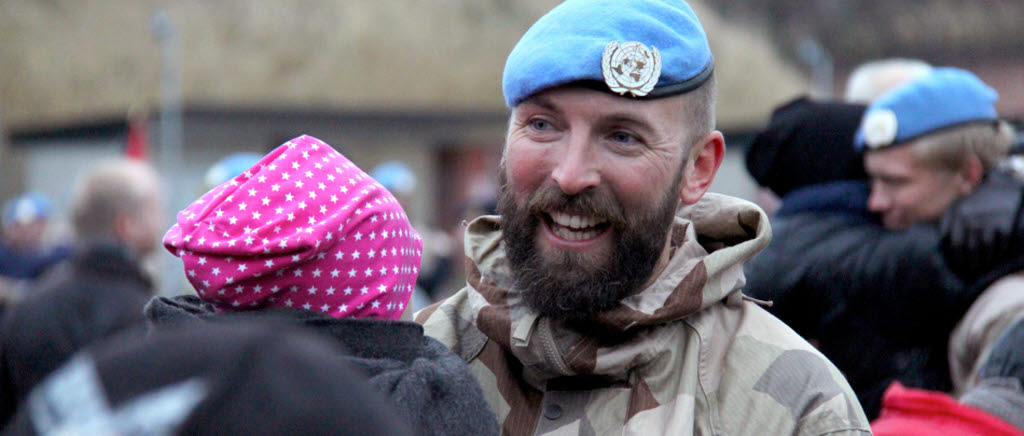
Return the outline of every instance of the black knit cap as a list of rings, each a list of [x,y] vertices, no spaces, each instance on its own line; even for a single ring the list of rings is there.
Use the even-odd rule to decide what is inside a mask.
[[[769,188],[780,197],[792,190],[813,184],[843,180],[867,180],[860,154],[854,150],[853,140],[866,106],[835,101],[814,101],[803,95],[778,107],[774,111],[768,125],[755,136],[746,154],[746,165],[749,172],[759,185]]]

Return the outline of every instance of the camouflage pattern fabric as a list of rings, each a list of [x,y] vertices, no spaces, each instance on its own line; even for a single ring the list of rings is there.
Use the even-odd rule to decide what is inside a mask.
[[[667,267],[647,289],[623,300],[620,306],[583,324],[539,317],[525,306],[514,286],[501,241],[500,217],[479,217],[468,226],[466,236],[467,286],[451,297],[420,312],[416,317],[428,334],[442,341],[469,363],[506,435],[634,435],[870,435],[869,423],[845,379],[830,362],[793,331],[741,294],[743,264],[769,243],[771,235],[765,213],[747,201],[709,193],[698,204],[679,208],[673,230],[674,252]]]

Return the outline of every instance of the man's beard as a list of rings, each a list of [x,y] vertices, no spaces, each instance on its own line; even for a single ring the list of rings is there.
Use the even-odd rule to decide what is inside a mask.
[[[515,284],[526,304],[544,316],[572,320],[585,320],[616,307],[622,299],[641,290],[641,286],[648,281],[663,250],[674,218],[683,169],[678,169],[672,186],[657,204],[628,215],[621,203],[611,192],[590,189],[575,195],[565,195],[555,183],[547,184],[530,194],[524,205],[517,205],[504,166],[499,173],[501,188],[498,208],[504,240]],[[547,257],[536,248],[543,212],[557,212],[596,217],[607,220],[614,237],[608,253],[581,253],[548,249]]]

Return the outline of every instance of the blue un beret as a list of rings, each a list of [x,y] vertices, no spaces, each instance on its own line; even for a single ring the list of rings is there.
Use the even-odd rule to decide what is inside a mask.
[[[49,199],[41,193],[28,193],[12,199],[5,203],[3,211],[2,220],[4,224],[9,224],[16,223],[25,224],[30,222],[49,218],[51,211],[51,205]]]
[[[869,106],[855,135],[855,148],[859,151],[881,148],[905,143],[930,133],[946,128],[967,123],[983,121],[997,121],[998,117],[994,105],[998,97],[998,93],[970,72],[958,68],[942,67],[885,93]]]
[[[523,36],[508,56],[503,75],[503,89],[506,105],[514,107],[531,95],[549,88],[579,81],[607,82],[606,73],[602,68],[602,58],[610,43],[617,41],[625,46],[633,41],[642,44],[647,48],[631,53],[642,53],[648,48],[660,53],[660,75],[654,74],[653,89],[631,93],[635,96],[655,98],[684,93],[698,87],[706,81],[713,69],[713,59],[705,32],[690,6],[682,1],[658,0],[568,0],[554,8],[536,22]],[[609,86],[601,85],[601,89],[610,90]],[[625,90],[615,89],[621,95]]]

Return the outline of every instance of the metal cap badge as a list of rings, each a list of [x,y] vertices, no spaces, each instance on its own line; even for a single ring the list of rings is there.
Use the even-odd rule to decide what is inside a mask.
[[[658,82],[661,71],[661,55],[657,48],[653,47],[649,48],[641,42],[627,42],[620,45],[618,41],[613,41],[606,46],[602,57],[602,71],[605,82],[613,92],[623,95],[628,92],[635,97],[642,97],[647,95]]]

